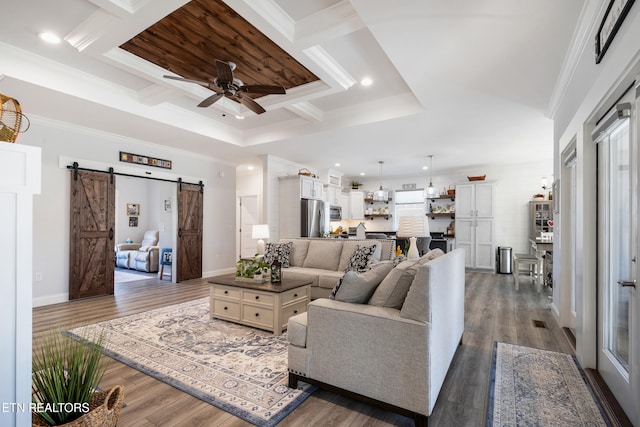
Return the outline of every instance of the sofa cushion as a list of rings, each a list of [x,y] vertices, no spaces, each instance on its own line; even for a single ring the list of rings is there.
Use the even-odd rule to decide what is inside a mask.
[[[430,315],[428,308],[429,304],[429,290],[430,286],[429,279],[430,277],[428,265],[421,265],[418,269],[417,273],[410,287],[400,313],[401,317],[407,318],[422,322],[428,322]]]
[[[326,239],[310,240],[307,256],[303,264],[303,267],[308,268],[316,268],[337,271],[342,250],[342,242]]]
[[[354,270],[357,271],[366,271],[368,267],[372,260],[373,255],[378,247],[377,245],[369,245],[367,246],[357,245],[355,250],[352,254],[349,260],[345,269],[345,272]]]
[[[369,302],[370,306],[371,305],[401,309],[411,285],[415,277],[419,259],[400,262],[397,266],[393,268],[376,289]]]
[[[287,340],[292,344],[302,348],[306,347],[307,327],[307,313],[305,312],[297,315],[293,316],[288,319]]]
[[[372,265],[370,270],[363,272],[350,271],[346,272],[336,285],[329,298],[346,302],[363,304],[367,302],[385,276],[392,270],[393,266],[391,262],[387,261],[383,261]]]
[[[292,247],[289,262],[290,266],[298,267],[302,267],[305,259],[307,255],[309,246],[309,240],[299,239],[291,239]]]
[[[422,256],[418,259],[418,263],[422,265],[436,258],[445,254],[446,253],[439,248],[436,248],[431,250]]]
[[[346,269],[352,256],[356,250],[358,246],[375,246],[376,249],[370,261],[372,263],[380,261],[381,253],[381,243],[375,240],[347,240],[342,247],[342,251],[340,255],[340,261],[337,270],[340,271],[346,271]]]
[[[290,265],[290,256],[293,244],[291,241],[286,243],[267,243],[265,247],[264,259],[267,263],[271,265],[276,260],[280,262],[283,268],[288,268]]]

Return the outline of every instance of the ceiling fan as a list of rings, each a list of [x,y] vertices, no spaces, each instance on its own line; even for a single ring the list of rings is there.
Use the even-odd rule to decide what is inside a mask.
[[[261,114],[267,111],[245,93],[264,94],[286,94],[285,88],[280,86],[264,85],[244,85],[242,81],[233,77],[233,71],[236,67],[236,63],[216,60],[217,76],[212,83],[200,81],[167,75],[162,76],[166,78],[181,81],[194,83],[202,85],[212,90],[215,94],[203,100],[197,107],[208,107],[224,97],[234,100],[242,104],[255,113]]]

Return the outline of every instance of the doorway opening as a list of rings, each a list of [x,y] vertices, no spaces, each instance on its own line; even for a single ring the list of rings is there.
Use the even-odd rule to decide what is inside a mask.
[[[136,253],[131,251],[129,262],[116,260],[116,266],[114,272],[114,283],[117,289],[117,284],[133,281],[159,278],[159,274],[161,263],[160,257],[163,249],[171,249],[175,247],[176,226],[177,218],[175,214],[176,184],[165,181],[148,180],[141,177],[121,176],[116,182],[115,217],[115,243],[117,247],[128,242],[134,242],[135,246],[140,245],[144,238],[146,231],[158,231],[158,240],[148,257],[149,261],[136,263],[135,259]],[[176,282],[172,273],[170,278],[169,282]]]

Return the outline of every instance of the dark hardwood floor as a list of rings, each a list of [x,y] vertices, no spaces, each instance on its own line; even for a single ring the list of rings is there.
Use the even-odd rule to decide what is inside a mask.
[[[537,294],[530,280],[524,279],[519,292],[514,291],[512,276],[482,273],[466,273],[465,331],[462,344],[456,354],[429,422],[430,426],[481,426],[485,424],[493,345],[498,341],[563,352],[572,353],[571,345],[555,321],[548,306],[549,289],[544,289],[542,294]],[[249,426],[250,424],[123,364],[112,360],[101,384],[104,389],[117,384],[124,386],[126,407],[122,410],[119,425],[127,427],[148,426]],[[205,279],[173,284],[153,279],[117,284],[115,295],[88,299],[35,308],[33,312],[33,342],[36,349],[43,332],[57,326],[81,325],[114,318],[203,297],[208,295],[208,287]],[[281,426],[411,426],[413,420],[319,389],[278,425]],[[535,320],[544,322],[546,328],[536,327]]]

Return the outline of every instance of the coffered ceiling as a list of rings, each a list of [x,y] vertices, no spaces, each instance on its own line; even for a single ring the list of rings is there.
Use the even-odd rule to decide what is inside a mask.
[[[271,154],[318,168],[332,167],[336,161],[348,176],[362,171],[378,176],[378,160],[385,160],[385,175],[417,174],[430,153],[439,168],[472,167],[530,161],[550,161],[552,154],[552,121],[547,117],[552,94],[583,5],[583,0],[506,0],[476,1],[404,0],[395,3],[384,0],[86,0],[24,0],[3,5],[4,20],[0,30],[0,92],[19,98],[25,113],[200,153],[238,164],[253,162],[256,155]],[[216,59],[238,63],[234,75],[248,84],[273,84],[286,86],[287,95],[264,95],[257,100],[268,111],[258,116],[236,102],[224,99],[205,109],[196,105],[213,92],[200,85],[165,79],[165,74],[213,82]],[[53,31],[65,39],[59,46],[47,45],[36,36],[41,31]],[[359,83],[366,76],[374,82],[368,88]]]

